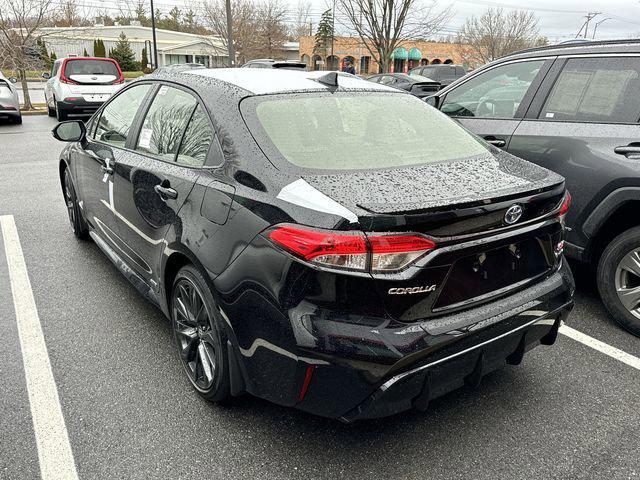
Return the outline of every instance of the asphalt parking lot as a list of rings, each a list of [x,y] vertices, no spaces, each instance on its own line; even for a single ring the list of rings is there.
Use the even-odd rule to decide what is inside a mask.
[[[144,300],[93,243],[76,241],[70,230],[59,185],[57,162],[61,145],[49,135],[56,121],[45,116],[25,117],[22,127],[0,123],[0,217],[15,224],[59,399],[53,399],[61,411],[73,457],[71,467],[80,479],[285,478],[450,479],[640,479],[640,346],[640,340],[619,329],[603,310],[585,269],[574,270],[579,283],[575,309],[567,322],[568,326],[627,354],[626,363],[562,334],[554,347],[540,347],[526,355],[523,364],[489,374],[477,389],[462,389],[433,402],[426,413],[410,412],[389,418],[346,425],[277,406],[246,396],[226,408],[208,404],[192,392],[176,358],[168,324],[158,310]],[[16,250],[7,248],[7,230],[0,237],[0,325],[4,333],[0,348],[0,375],[4,382],[0,397],[0,479],[37,479],[46,438],[35,436],[32,416],[33,390],[28,393],[23,360],[34,353],[22,349],[17,326],[23,311],[14,308],[15,296],[29,295],[29,285],[18,291],[8,272]]]

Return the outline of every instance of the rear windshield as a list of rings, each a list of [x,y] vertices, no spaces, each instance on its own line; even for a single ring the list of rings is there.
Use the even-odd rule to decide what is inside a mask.
[[[439,162],[471,157],[487,152],[486,146],[450,118],[411,95],[397,94],[339,94],[335,93],[253,97],[242,103],[242,109],[244,117],[255,138],[267,153],[278,153],[293,165],[308,169],[351,170],[389,168]]]
[[[81,59],[77,60],[71,60],[66,63],[65,74],[66,78],[72,75],[111,75],[117,77],[119,76],[115,63],[107,60],[86,60]]]

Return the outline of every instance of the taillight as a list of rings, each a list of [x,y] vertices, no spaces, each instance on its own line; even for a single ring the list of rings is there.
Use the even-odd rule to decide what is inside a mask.
[[[567,191],[564,196],[562,202],[562,203],[558,211],[558,217],[563,218],[564,218],[567,213],[568,213],[571,203],[572,199],[571,194]]]
[[[415,261],[429,251],[435,248],[436,244],[431,240],[421,235],[409,234],[373,234],[368,236],[372,253],[371,262],[371,270],[375,272],[381,272],[398,270],[403,268]]]
[[[120,77],[112,82],[113,85],[122,84],[126,81],[125,80],[124,77]]]
[[[419,234],[383,234],[371,233],[366,235],[362,232],[340,232],[288,225],[273,227],[268,234],[269,238],[284,249],[298,257],[311,263],[327,267],[359,271],[370,271],[375,273],[392,272],[404,268],[421,257],[426,253],[437,246],[433,241]]]
[[[60,82],[62,83],[76,85],[79,84],[73,80],[70,79],[63,75],[61,75],[59,79]]]

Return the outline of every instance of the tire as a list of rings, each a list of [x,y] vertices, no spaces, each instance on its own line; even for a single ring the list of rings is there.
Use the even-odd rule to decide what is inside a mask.
[[[224,322],[220,315],[211,291],[201,272],[192,265],[187,265],[177,272],[172,288],[170,310],[173,333],[179,359],[188,378],[193,387],[203,398],[211,402],[222,403],[230,399],[230,377],[227,350],[227,338],[224,327]]]
[[[77,202],[77,198],[71,175],[68,168],[65,168],[64,175],[63,192],[64,196],[70,223],[74,234],[78,239],[85,240],[89,239],[89,234],[88,227]]]
[[[59,107],[56,102],[55,97],[54,98],[54,105],[56,106],[55,110],[55,114],[56,118],[59,122],[66,121],[68,118],[68,113],[61,109]]]
[[[18,116],[13,118],[13,123],[17,125],[21,125],[23,123],[22,119],[22,115],[20,115]]]
[[[606,247],[598,263],[597,276],[598,289],[604,304],[617,323],[627,330],[635,335],[640,336],[640,227],[636,227],[626,231],[613,239]]]
[[[51,108],[47,103],[47,112],[49,117],[56,117],[56,113],[55,109]]]

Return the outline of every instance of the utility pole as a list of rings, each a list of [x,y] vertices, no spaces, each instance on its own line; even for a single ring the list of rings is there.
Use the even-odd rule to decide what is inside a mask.
[[[227,39],[227,44],[229,60],[230,67],[235,67],[235,51],[233,37],[232,19],[231,10],[231,4],[230,0],[226,0]]]
[[[152,35],[153,47],[153,68],[156,69],[158,68],[157,43],[156,34],[155,14],[153,0],[150,0],[151,12]]]
[[[595,23],[593,32],[592,39],[595,39],[596,37],[596,33],[598,26],[605,22],[606,21],[611,19],[612,18],[608,17]]]
[[[589,22],[602,13],[600,12],[589,12],[586,16],[584,37],[585,39],[589,36],[588,35]]]
[[[331,65],[333,65],[334,57],[334,49],[335,27],[335,14],[336,0],[333,1],[332,16],[332,24],[331,29],[332,27],[331,36],[331,56],[330,54],[331,61]],[[328,70],[329,66],[329,65],[325,66]]]

